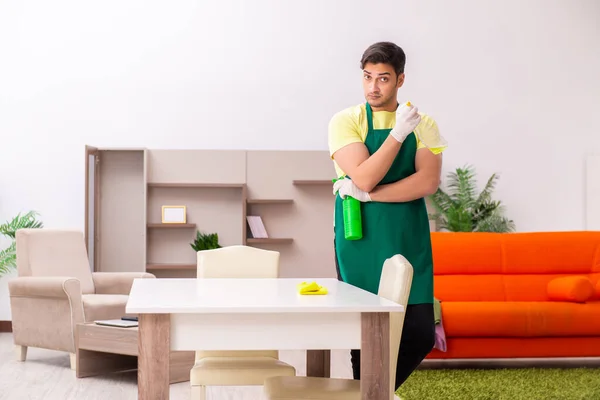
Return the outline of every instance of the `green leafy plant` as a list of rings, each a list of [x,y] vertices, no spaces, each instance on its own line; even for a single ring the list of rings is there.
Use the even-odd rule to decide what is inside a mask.
[[[444,230],[452,232],[512,232],[516,229],[514,222],[503,215],[504,208],[501,202],[492,199],[492,194],[499,177],[495,173],[489,178],[483,190],[477,195],[477,188],[476,175],[473,167],[468,165],[448,174],[447,188],[445,192],[441,187],[429,198],[436,211],[432,216],[440,230]]]
[[[11,239],[11,244],[6,248],[0,251],[0,277],[8,273],[13,269],[16,268],[16,232],[18,229],[31,228],[43,228],[43,223],[35,218],[39,215],[34,211],[30,211],[23,215],[20,213],[11,220],[1,225],[0,226],[0,234]]]
[[[213,249],[219,248],[223,247],[219,243],[219,239],[217,233],[204,234],[197,230],[196,237],[192,243],[190,243],[191,247],[197,252],[197,251]]]

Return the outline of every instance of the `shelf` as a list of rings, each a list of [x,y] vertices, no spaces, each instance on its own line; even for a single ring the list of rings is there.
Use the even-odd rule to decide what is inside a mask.
[[[296,185],[333,185],[333,184],[332,180],[328,180],[324,179],[325,180],[293,180],[293,184]]]
[[[277,244],[292,243],[294,239],[290,238],[247,238],[247,243],[250,244],[257,244],[261,243],[268,244]]]
[[[152,182],[148,183],[148,187],[163,188],[241,188],[245,187],[245,184],[213,183],[168,183]]]
[[[246,204],[289,204],[293,203],[293,199],[248,199]]]
[[[281,252],[281,263],[289,274],[320,274],[324,264],[334,269],[327,260],[331,247],[331,189],[336,175],[328,151],[255,150],[164,149],[85,146],[86,183],[85,232],[92,256],[90,266],[95,271],[117,272],[124,270],[147,271],[162,279],[173,278],[187,279],[196,276],[196,255],[190,244],[194,243],[197,229],[207,234],[218,233],[221,245],[243,244],[249,247],[277,250]],[[170,218],[164,221],[181,223],[162,223],[161,208],[166,205],[185,205],[187,218]],[[262,219],[269,237],[253,236],[247,220],[255,216]]]
[[[146,269],[147,271],[158,270],[193,270],[197,268],[197,264],[177,264],[159,263],[156,263],[152,264],[147,264]]]
[[[170,229],[189,228],[195,228],[197,224],[193,223],[151,223],[146,225],[148,228],[161,229]]]

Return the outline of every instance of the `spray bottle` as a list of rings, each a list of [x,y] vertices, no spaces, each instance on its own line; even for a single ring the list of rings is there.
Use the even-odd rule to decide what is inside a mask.
[[[344,235],[346,240],[358,240],[362,239],[362,226],[361,203],[360,201],[347,195],[342,201],[344,228]],[[346,179],[344,178],[333,179],[334,184],[339,179]]]

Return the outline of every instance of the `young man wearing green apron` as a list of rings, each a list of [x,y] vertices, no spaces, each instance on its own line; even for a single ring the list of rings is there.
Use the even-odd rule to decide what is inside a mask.
[[[404,382],[433,348],[435,335],[432,255],[429,224],[424,198],[434,193],[440,183],[441,167],[441,152],[445,147],[427,146],[416,136],[441,139],[435,121],[406,102],[398,103],[397,92],[404,82],[405,55],[402,49],[393,43],[381,42],[371,46],[364,52],[361,62],[363,73],[363,86],[366,103],[351,107],[337,113],[331,120],[329,127],[329,148],[338,176],[347,178],[338,180],[334,186],[335,199],[334,241],[338,279],[377,294],[383,264],[386,259],[396,254],[402,254],[414,267],[414,275],[405,318],[395,380],[397,389]],[[363,236],[361,240],[345,240],[342,201],[345,196],[351,196],[361,201]],[[360,350],[351,350],[354,379],[360,379]]]

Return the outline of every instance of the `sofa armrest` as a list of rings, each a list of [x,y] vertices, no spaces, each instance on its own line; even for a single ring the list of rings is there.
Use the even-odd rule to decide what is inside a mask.
[[[129,295],[134,279],[151,279],[156,277],[153,274],[141,272],[93,272],[92,277],[94,282],[96,294],[116,294]]]
[[[84,315],[80,280],[72,277],[18,277],[8,281],[12,319],[12,323],[14,343],[19,345],[44,348],[75,353],[75,325],[84,322]]]

